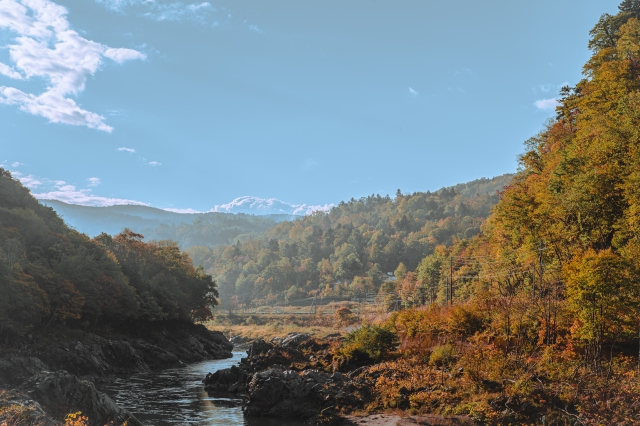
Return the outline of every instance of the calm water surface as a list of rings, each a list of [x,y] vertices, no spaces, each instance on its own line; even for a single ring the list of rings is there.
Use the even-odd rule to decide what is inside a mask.
[[[171,425],[205,425],[254,426],[298,426],[302,423],[283,420],[263,419],[245,419],[242,413],[240,400],[210,397],[203,387],[202,382],[207,373],[226,368],[238,363],[241,357],[246,356],[245,352],[236,351],[230,359],[201,362],[159,372],[138,374],[118,379],[102,389],[108,394],[122,407],[127,409],[146,425],[154,426]]]

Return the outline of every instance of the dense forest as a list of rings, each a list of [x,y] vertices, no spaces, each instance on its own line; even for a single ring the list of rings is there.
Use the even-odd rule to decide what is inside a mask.
[[[145,322],[168,320],[189,321],[195,319],[205,319],[211,316],[210,307],[216,304],[217,289],[211,277],[200,268],[193,267],[190,257],[171,242],[143,242],[141,235],[126,231],[114,237],[104,234],[92,239],[69,228],[51,208],[43,206],[6,170],[0,168],[0,296],[0,332],[8,339],[10,334],[27,331],[35,327],[45,327],[54,322],[66,322],[91,330],[100,325],[122,326],[134,320]]]
[[[375,195],[340,203],[328,213],[319,213],[291,222],[283,222],[265,232],[258,238],[244,240],[231,245],[210,248],[200,246],[190,247],[188,251],[196,264],[203,265],[208,272],[214,275],[221,291],[223,303],[236,295],[241,303],[258,305],[306,297],[316,294],[340,296],[361,296],[368,292],[376,292],[388,277],[387,273],[405,269],[413,270],[440,245],[450,245],[457,241],[473,237],[480,233],[480,226],[498,200],[498,191],[511,181],[511,174],[491,179],[482,179],[433,192],[399,193],[394,197]]]

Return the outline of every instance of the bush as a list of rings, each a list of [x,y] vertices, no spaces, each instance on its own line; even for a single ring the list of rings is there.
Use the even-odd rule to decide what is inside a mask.
[[[452,363],[454,358],[455,352],[453,346],[449,344],[445,344],[447,345],[438,346],[434,348],[430,356],[429,360],[429,364],[439,367],[448,366]]]
[[[335,315],[336,320],[341,324],[344,325],[349,325],[353,323],[355,319],[355,316],[352,311],[348,308],[344,306],[336,310]]]
[[[362,363],[370,361],[375,362],[381,362],[392,351],[396,348],[399,343],[397,334],[385,328],[375,325],[366,325],[348,333],[339,352],[347,359]]]

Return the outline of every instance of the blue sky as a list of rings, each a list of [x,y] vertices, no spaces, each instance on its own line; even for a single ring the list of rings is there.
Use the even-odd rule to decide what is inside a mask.
[[[603,12],[616,13],[619,1],[475,1],[394,1],[372,0],[330,1],[46,0],[0,0],[0,162],[40,196],[87,205],[103,205],[135,202],[168,209],[219,210],[238,197],[275,198],[297,206],[321,206],[374,193],[389,194],[437,189],[443,186],[515,171],[523,141],[536,133],[553,113],[553,100],[562,84],[576,84],[588,55],[588,32]]]

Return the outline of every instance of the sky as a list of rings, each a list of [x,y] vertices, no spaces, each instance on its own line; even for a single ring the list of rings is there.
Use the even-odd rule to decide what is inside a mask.
[[[228,211],[236,204],[280,201],[297,212],[308,212],[365,195],[423,191],[516,171],[524,141],[537,133],[552,116],[560,87],[577,83],[589,54],[588,33],[602,13],[616,13],[619,1],[599,0],[524,1],[502,0],[349,0],[232,0],[0,0],[0,166],[9,170],[38,197],[85,205],[142,204],[177,211]]]

